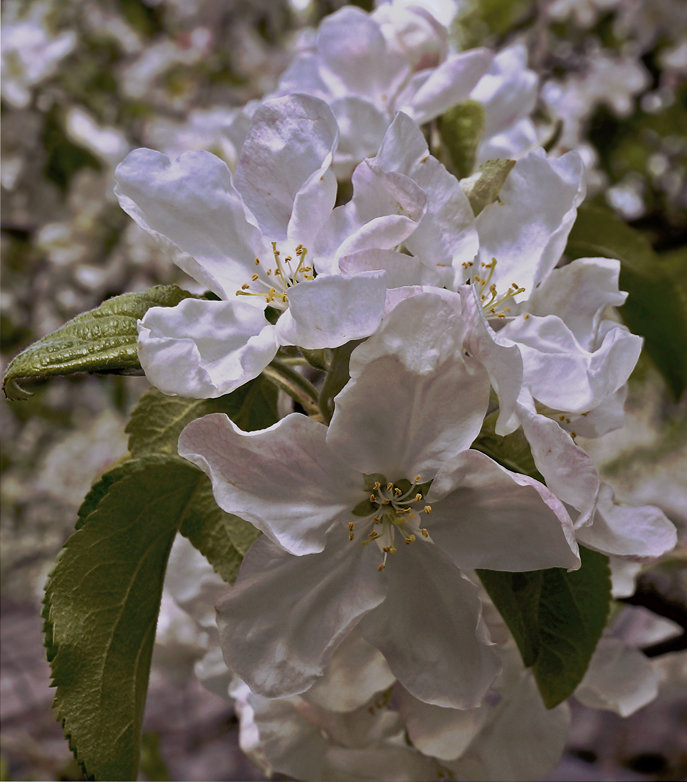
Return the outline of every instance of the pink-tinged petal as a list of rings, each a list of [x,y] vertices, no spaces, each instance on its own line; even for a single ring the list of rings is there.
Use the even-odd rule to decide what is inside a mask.
[[[582,347],[565,323],[557,315],[517,317],[502,329],[499,336],[517,343],[523,358],[525,384],[529,387],[533,397],[551,409],[579,413],[590,410],[599,405],[626,383],[638,359],[642,343],[641,338],[630,333],[628,329],[611,321],[603,322],[599,330],[599,346],[591,352]]]
[[[338,179],[349,179],[355,167],[363,160],[375,154],[381,142],[388,125],[387,113],[366,99],[354,96],[349,96],[332,100],[329,104],[338,124],[340,136],[334,166]]]
[[[166,394],[179,395],[194,398],[212,398],[229,393],[259,375],[275,356],[278,348],[273,327],[266,319],[262,311],[252,306],[233,302],[186,299],[174,308],[155,307],[148,310],[139,324],[138,351],[140,362],[150,382]]]
[[[520,120],[503,132],[482,140],[478,146],[476,156],[475,165],[479,166],[487,161],[496,159],[515,160],[530,152],[540,145],[537,129],[531,119],[527,117]]]
[[[475,286],[459,286],[458,292],[461,297],[466,325],[465,351],[484,365],[489,375],[490,380],[499,398],[499,413],[495,428],[496,434],[505,435],[517,428],[514,415],[523,380],[523,362],[518,348],[492,329],[487,321],[478,298]]]
[[[526,46],[516,45],[507,48],[496,54],[488,70],[480,80],[470,94],[470,98],[482,104],[485,110],[485,122],[484,137],[489,138],[509,129],[520,119],[529,115],[533,110],[537,101],[538,83],[537,73],[526,68],[527,58]]]
[[[397,739],[377,743],[365,748],[332,746],[328,752],[325,772],[321,778],[330,782],[418,782],[418,780],[432,780],[437,778],[437,762],[425,757],[415,750],[402,743],[402,734]]]
[[[591,708],[613,711],[623,717],[628,717],[655,699],[658,693],[659,678],[650,660],[640,651],[628,647],[622,640],[610,637],[603,637],[596,648],[584,678],[575,691],[575,697],[582,703]]]
[[[300,701],[299,697],[279,699],[266,698],[252,693],[246,684],[234,683],[231,693],[235,699],[234,708],[240,720],[239,744],[242,751],[269,778],[277,771],[287,774],[294,779],[307,780],[322,779],[327,743],[318,725],[301,714],[298,708]]]
[[[381,319],[385,301],[386,290],[385,273],[381,271],[368,271],[350,277],[338,276],[319,276],[314,280],[302,282],[289,289],[289,309],[281,316],[276,325],[277,340],[283,345],[298,345],[306,349],[333,348],[355,339],[364,338],[375,331]]]
[[[423,375],[428,375],[437,372],[447,361],[464,358],[464,345],[468,331],[466,311],[461,297],[454,292],[432,288],[408,287],[397,290],[379,330],[352,353],[350,363],[350,376],[356,379],[368,365],[385,356],[396,355],[410,371]],[[442,329],[436,329],[439,322]],[[468,362],[471,366],[476,362]]]
[[[248,551],[235,584],[217,604],[220,640],[228,666],[244,679],[254,692],[269,697],[281,697],[303,692],[320,677],[338,645],[363,617],[384,600],[384,582],[377,570],[378,552],[349,541],[343,530],[340,539],[335,537],[321,554],[294,557],[280,549],[265,538],[259,538]]]
[[[327,168],[316,170],[304,184],[294,198],[292,215],[287,228],[287,238],[291,240],[293,244],[303,244],[306,248],[312,245],[323,224],[329,217],[335,205],[337,189],[337,181],[334,173],[329,167],[332,161],[327,161]]]
[[[525,436],[529,442],[536,467],[545,479],[548,486],[562,501],[577,509],[581,513],[574,523],[576,527],[587,524],[594,510],[600,485],[599,475],[593,461],[586,452],[575,444],[568,432],[561,428],[557,422],[537,413],[528,406],[518,405],[518,413]]]
[[[358,274],[362,272],[374,270],[384,270],[386,277],[386,284],[388,288],[397,288],[415,285],[435,285],[450,284],[451,274],[445,275],[440,272],[447,270],[430,269],[413,256],[391,250],[368,249],[359,251],[343,257],[339,260],[340,271],[344,274]]]
[[[486,207],[476,218],[480,241],[479,261],[489,264],[495,256],[497,263],[491,280],[502,295],[514,282],[525,289],[524,297],[530,296],[538,283],[548,275],[560,258],[576,215],[576,209],[584,194],[582,161],[577,153],[571,152],[557,159],[548,159],[543,149],[536,149],[520,159],[510,173],[496,201]]]
[[[248,521],[292,554],[300,555],[323,551],[326,530],[339,518],[349,519],[351,509],[361,501],[362,481],[359,473],[352,472],[325,446],[326,427],[301,414],[291,414],[268,429],[244,433],[225,415],[213,414],[194,421],[183,430],[179,440],[179,454],[195,464],[210,476],[216,501],[221,508]]]
[[[487,638],[481,618],[481,606],[477,590],[436,546],[420,539],[408,546],[402,546],[387,564],[384,572],[388,580],[388,596],[381,606],[364,617],[359,626],[362,635],[382,652],[394,674],[408,691],[422,701],[440,706],[458,708],[474,708],[480,703],[499,670],[499,657]]]
[[[546,280],[535,290],[528,303],[528,311],[534,315],[544,316],[551,314],[557,315],[567,326],[580,344],[587,350],[592,350],[601,318],[606,307],[619,307],[626,301],[627,294],[618,289],[620,266],[620,261],[606,258],[579,258],[564,266],[553,270]]]
[[[405,241],[406,247],[428,265],[450,268],[474,257],[478,250],[479,242],[472,210],[468,200],[458,181],[435,157],[431,156],[423,136],[417,124],[405,114],[399,112],[387,131],[376,158],[370,163],[381,170],[396,172],[410,177],[423,191],[427,198],[427,211],[414,232]]]
[[[489,387],[486,373],[477,365],[468,367],[460,357],[448,360],[434,371],[423,374],[409,370],[395,354],[384,355],[365,365],[335,398],[335,411],[327,435],[328,445],[345,461],[365,473],[382,473],[389,480],[412,479],[419,474],[429,480],[446,460],[468,447],[478,434],[487,408]]]
[[[470,450],[459,455],[436,476],[427,497],[433,511],[426,522],[431,538],[452,560],[458,567],[489,569],[514,572],[560,567],[574,569],[581,566],[572,523],[560,500],[542,484],[532,478],[507,470],[482,453]]]
[[[304,93],[327,101],[331,95],[329,88],[320,75],[320,64],[316,53],[306,51],[298,55],[281,77],[276,94],[280,96],[290,95],[296,93]]]
[[[586,546],[610,555],[640,558],[657,558],[674,548],[677,543],[677,535],[675,526],[658,507],[649,505],[636,507],[619,505],[615,502],[614,493],[610,486],[603,484],[601,488],[595,514],[591,525],[578,530],[577,536],[579,541]]]
[[[445,59],[448,51],[448,27],[452,17],[451,2],[443,7],[432,7],[431,12],[428,8],[387,3],[378,6],[371,15],[379,25],[389,48],[402,54],[415,71],[436,66]]]
[[[320,26],[317,37],[317,48],[320,65],[320,76],[328,85],[334,96],[353,95],[368,98],[381,108],[385,108],[410,70],[404,57],[388,49],[378,24],[360,9],[348,6],[325,18]]]
[[[316,681],[306,694],[307,700],[327,710],[337,712],[349,712],[366,704],[376,693],[386,689],[394,683],[395,679],[381,653],[361,638],[354,629],[338,647],[328,666],[324,677]]]
[[[399,709],[404,718],[406,728],[412,744],[424,754],[444,760],[453,760],[462,755],[483,726],[488,714],[488,708],[485,703],[471,709],[450,709],[425,703],[414,698],[401,688],[396,693],[399,703]]]
[[[130,153],[115,171],[115,193],[122,208],[145,230],[165,237],[190,256],[176,260],[182,269],[224,299],[230,299],[250,275],[254,257],[264,252],[264,243],[260,231],[251,223],[242,200],[233,185],[230,171],[224,162],[210,153],[198,150],[185,153],[173,161],[163,154],[147,149],[137,149]]]
[[[369,161],[363,161],[353,173],[354,195],[350,202],[333,210],[329,220],[324,224],[313,247],[315,265],[319,273],[338,273],[338,258],[365,249],[394,249],[400,244],[416,229],[426,210],[426,197],[420,188],[409,178],[400,174],[377,171],[371,167]]]
[[[519,681],[509,687],[488,721],[464,756],[450,766],[459,778],[474,780],[498,780],[502,782],[515,782],[545,778],[558,763],[565,747],[570,721],[570,711],[566,702],[550,710],[545,707],[531,671],[524,670]]]
[[[261,230],[274,241],[285,239],[299,191],[307,185],[307,191],[302,196],[303,202],[294,218],[300,224],[307,220],[303,212],[305,206],[316,203],[318,190],[323,204],[318,206],[314,218],[321,219],[335,205],[331,177],[324,176],[330,165],[338,137],[336,121],[327,105],[321,100],[305,95],[292,95],[265,101],[254,114],[250,130],[242,148],[235,179],[237,189],[257,219]]]
[[[409,114],[418,124],[422,124],[438,116],[456,104],[466,100],[473,88],[489,67],[493,58],[493,53],[487,49],[475,49],[450,56],[437,67],[414,74],[398,96],[395,102],[395,108]]]

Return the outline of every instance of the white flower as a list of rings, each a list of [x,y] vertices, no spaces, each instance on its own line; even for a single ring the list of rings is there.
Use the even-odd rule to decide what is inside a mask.
[[[319,28],[313,49],[299,54],[283,76],[276,94],[303,92],[320,97],[328,103],[337,118],[341,134],[337,163],[339,172],[348,174],[355,164],[376,151],[388,123],[397,111],[402,110],[420,124],[435,118],[452,106],[468,98],[470,92],[489,66],[493,55],[487,49],[477,49],[458,54],[447,54],[446,30],[423,9],[384,6],[370,16],[356,7],[348,6],[325,18]]]
[[[338,648],[322,678],[314,687],[301,695],[285,698],[269,699],[252,692],[246,683],[236,677],[231,688],[240,722],[240,747],[268,776],[277,771],[307,782],[358,782],[362,780],[387,782],[422,781],[436,777],[437,764],[405,743],[401,716],[387,706],[388,693],[379,692],[393,686],[394,679],[380,654],[353,632]],[[324,700],[316,695],[318,688],[326,691],[330,699]]]
[[[465,320],[459,294],[447,301],[431,293],[401,301],[379,332],[352,353],[350,382],[338,396],[330,428],[295,413],[266,430],[245,434],[224,415],[209,416],[189,424],[180,437],[179,452],[209,474],[218,505],[248,520],[266,534],[248,551],[235,586],[218,607],[226,661],[257,693],[272,696],[301,693],[320,676],[333,651],[354,627],[384,655],[391,669],[409,692],[428,703],[469,708],[478,704],[496,673],[496,660],[484,636],[477,590],[461,573],[460,567],[516,571],[580,565],[571,523],[559,500],[536,480],[506,470],[480,452],[468,450],[479,431],[488,405],[489,379],[483,365],[464,354]],[[289,595],[292,608],[287,612],[275,594]],[[404,337],[404,328],[416,331],[410,343]],[[447,330],[437,340],[436,322]]]
[[[349,276],[320,273],[336,264],[337,253],[364,249],[384,234],[390,222],[395,242],[401,241],[424,211],[423,195],[416,188],[411,192],[388,177],[378,176],[366,184],[364,171],[358,178],[366,194],[366,209],[339,225],[340,211],[333,212],[337,185],[330,166],[337,139],[336,121],[325,104],[316,98],[298,95],[266,101],[255,113],[234,178],[223,160],[203,151],[185,153],[175,161],[148,149],[134,150],[116,170],[117,194],[122,207],[147,231],[165,236],[186,254],[178,264],[220,299],[216,301],[187,299],[174,308],[151,308],[139,324],[139,358],[150,381],[164,392],[202,398],[226,394],[259,374],[275,355],[280,345],[298,344],[306,348],[335,347],[373,332],[380,320],[385,295],[384,272],[372,271]],[[267,306],[282,313],[275,326],[265,316]],[[318,242],[319,257],[312,252],[321,231],[327,238],[327,247]]]

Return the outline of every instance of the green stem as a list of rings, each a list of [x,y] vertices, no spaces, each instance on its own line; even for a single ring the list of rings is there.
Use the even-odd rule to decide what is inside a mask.
[[[317,402],[318,396],[318,391],[309,381],[291,367],[280,360],[275,360],[263,370],[263,375],[278,388],[284,391],[302,406],[310,416],[320,418],[320,409]]]

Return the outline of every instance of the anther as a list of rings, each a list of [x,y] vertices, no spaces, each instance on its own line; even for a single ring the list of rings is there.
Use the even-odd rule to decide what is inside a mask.
[[[383,571],[385,568],[385,562],[384,564],[383,562],[379,564],[378,568],[377,568],[379,572]]]
[[[352,532],[351,531],[348,535],[348,537],[349,541],[353,541],[355,537],[355,534]]]
[[[432,511],[431,505],[425,505],[423,509],[424,513],[427,514],[431,513],[431,509]]]
[[[422,528],[421,531],[422,535],[426,538],[429,536],[429,532],[427,528]]]
[[[421,493],[417,493],[415,496],[415,501],[419,502],[420,501],[423,499],[423,495]]]
[[[257,257],[255,257],[254,261],[256,266],[260,265],[260,259]]]
[[[254,281],[258,280],[259,279],[259,275],[256,273],[255,273],[251,275],[251,280]]]
[[[419,474],[415,476],[414,481],[415,484],[421,482],[422,478],[423,477]]]
[[[246,290],[250,287],[248,283],[244,283],[241,287],[242,290]]]
[[[369,500],[371,503],[375,503],[377,502],[377,498],[375,494],[373,493],[369,495]]]
[[[349,531],[353,531],[355,528],[355,522],[348,522],[348,529]]]

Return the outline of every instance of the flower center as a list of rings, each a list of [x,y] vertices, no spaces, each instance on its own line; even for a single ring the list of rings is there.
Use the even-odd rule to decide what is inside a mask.
[[[264,298],[266,303],[279,310],[285,310],[288,306],[288,289],[301,281],[314,279],[313,267],[305,263],[308,251],[303,245],[299,244],[294,251],[295,259],[291,254],[282,259],[276,242],[271,242],[274,262],[274,267],[267,267],[257,256],[255,260],[256,271],[251,275],[251,281],[243,284],[240,289],[236,291],[236,296],[258,296]]]
[[[477,286],[479,299],[486,317],[503,319],[507,317],[510,309],[506,304],[517,295],[524,292],[525,288],[513,283],[506,293],[502,295],[498,293],[496,285],[491,282],[497,262],[495,257],[489,263],[481,262],[479,266],[479,273],[470,272],[472,284]],[[463,269],[470,270],[475,264],[470,261],[462,263]]]
[[[357,534],[356,529],[361,526],[363,535],[362,546],[375,542],[383,554],[383,559],[378,568],[379,572],[385,568],[388,555],[397,553],[396,541],[402,539],[404,544],[409,545],[416,541],[418,534],[429,540],[429,531],[421,523],[422,515],[431,513],[431,507],[424,499],[429,487],[429,483],[423,483],[420,475],[416,476],[412,484],[407,480],[400,480],[395,483],[389,482],[381,475],[366,476],[366,488],[369,492],[368,497],[353,509],[353,515],[363,517],[360,522],[352,521],[348,522],[348,541],[353,541]]]

